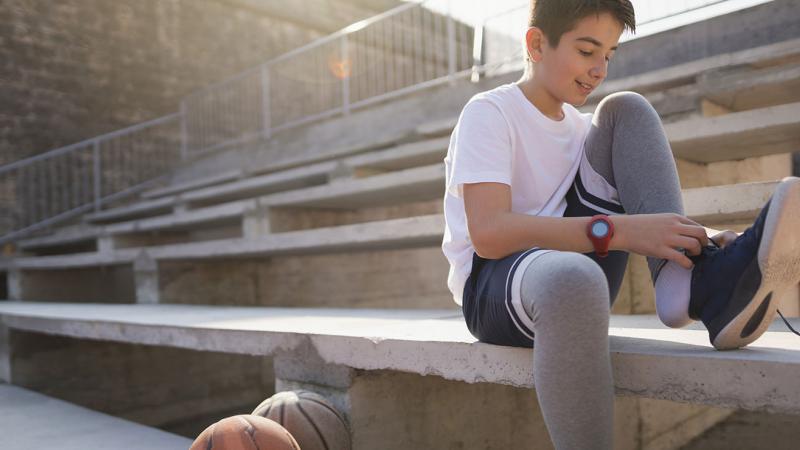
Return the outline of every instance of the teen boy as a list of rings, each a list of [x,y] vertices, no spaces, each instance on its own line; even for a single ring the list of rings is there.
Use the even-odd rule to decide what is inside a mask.
[[[778,305],[771,296],[800,282],[800,178],[785,178],[754,223],[744,234],[708,229],[685,217],[676,167],[659,116],[645,98],[633,92],[614,93],[601,100],[593,114],[582,114],[576,109],[604,79],[624,28],[635,30],[634,10],[629,0],[534,0],[525,41],[529,60],[528,69],[519,81],[475,95],[463,109],[445,157],[447,190],[444,200],[446,226],[442,248],[451,265],[447,283],[463,313],[469,330],[479,341],[501,345],[534,347],[534,383],[545,422],[556,449],[612,449],[614,393],[608,342],[609,312],[621,284],[629,252],[646,255],[656,293],[657,314],[664,324],[677,328],[699,319],[707,326],[712,345],[719,350],[742,347],[760,337],[772,320]]]

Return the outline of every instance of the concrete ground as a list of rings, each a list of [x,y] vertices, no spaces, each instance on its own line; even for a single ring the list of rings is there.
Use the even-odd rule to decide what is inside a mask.
[[[740,410],[713,427],[681,449],[681,450],[789,450],[800,448],[800,415],[770,414],[752,412]]]
[[[125,420],[85,408],[12,385],[0,383],[0,448],[11,450],[24,450],[51,447],[68,450],[82,450],[91,448],[109,450],[123,450],[138,448],[173,450],[186,449],[191,445],[192,440],[161,430]]]

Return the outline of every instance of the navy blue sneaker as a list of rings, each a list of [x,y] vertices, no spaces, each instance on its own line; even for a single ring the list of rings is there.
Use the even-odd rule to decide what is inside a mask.
[[[782,293],[800,283],[800,177],[787,177],[782,180],[752,226],[725,248],[720,248],[714,243],[703,248],[700,255],[688,257],[696,264],[692,272],[689,316],[695,320],[701,320],[707,328],[712,345],[719,350],[733,349],[743,347],[759,338],[772,323],[779,304],[778,299]]]

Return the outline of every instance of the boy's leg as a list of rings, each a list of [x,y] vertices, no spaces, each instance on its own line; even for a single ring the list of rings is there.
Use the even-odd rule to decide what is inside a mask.
[[[546,426],[556,449],[613,449],[614,393],[608,335],[610,305],[607,280],[603,271],[590,257],[574,252],[550,251],[529,262],[523,273],[520,289],[522,302],[532,322],[535,335],[534,354],[534,380],[538,400]]]
[[[618,92],[605,97],[598,105],[594,113],[592,125],[585,144],[585,154],[590,168],[580,167],[586,191],[595,191],[600,196],[612,192],[627,214],[675,213],[685,216],[678,174],[670,146],[658,113],[642,95],[632,92]],[[648,256],[647,261],[656,292],[656,306],[658,315],[662,322],[671,327],[681,327],[691,322],[688,313],[691,272],[674,262]]]
[[[608,328],[610,305],[608,284],[603,270],[590,258],[579,253],[533,248],[495,260],[484,259],[474,253],[472,271],[465,285],[463,301],[463,312],[469,332],[482,342],[508,346],[534,347],[533,363],[534,382],[540,407],[548,430],[556,449],[612,449],[614,396],[609,347]]]

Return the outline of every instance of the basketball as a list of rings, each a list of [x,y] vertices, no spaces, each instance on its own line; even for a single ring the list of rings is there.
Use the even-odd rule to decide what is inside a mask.
[[[283,427],[274,421],[256,415],[238,415],[225,418],[207,427],[196,439],[189,450],[300,450],[300,446],[289,432]]]
[[[343,417],[330,402],[320,395],[306,390],[280,392],[265,400],[251,414],[271,419],[280,424],[290,432],[295,438],[303,450],[323,450],[328,449],[347,450],[351,448],[350,432],[347,424]]]

